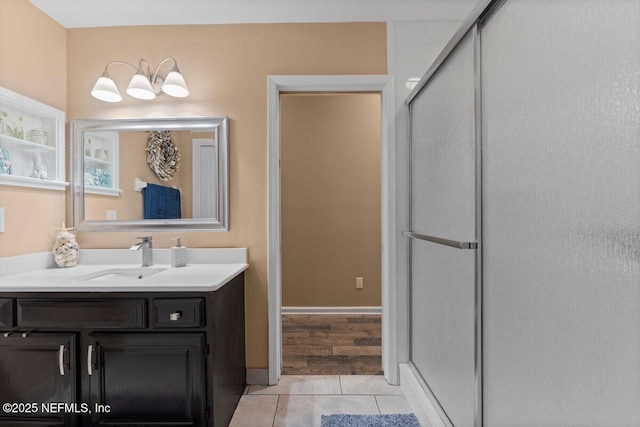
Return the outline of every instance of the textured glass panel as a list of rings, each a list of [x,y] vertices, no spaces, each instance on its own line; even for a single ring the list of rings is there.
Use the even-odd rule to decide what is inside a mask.
[[[411,207],[412,231],[452,240],[475,241],[475,177],[473,48],[472,37],[467,37],[412,103],[411,118],[412,130]],[[475,402],[474,335],[475,251],[464,251],[414,239],[412,243],[411,310],[412,316],[411,359],[449,417],[456,426],[473,426]]]
[[[423,234],[463,241],[475,240],[475,200],[474,89],[473,68],[474,54],[472,38],[468,37],[414,100],[411,107],[412,144],[411,157],[412,166],[411,179],[411,208],[412,230]]]
[[[474,346],[474,298],[475,250],[461,250],[414,239],[412,243],[412,361],[456,427],[470,427],[474,425],[475,391]]]
[[[490,426],[640,426],[640,3],[636,0],[508,0],[482,28],[483,154],[483,277],[484,424]]]

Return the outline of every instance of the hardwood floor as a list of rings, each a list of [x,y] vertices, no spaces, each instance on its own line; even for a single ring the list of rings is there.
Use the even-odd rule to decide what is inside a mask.
[[[283,374],[308,375],[361,375],[382,374],[381,357],[381,315],[295,314],[286,314],[282,316]]]

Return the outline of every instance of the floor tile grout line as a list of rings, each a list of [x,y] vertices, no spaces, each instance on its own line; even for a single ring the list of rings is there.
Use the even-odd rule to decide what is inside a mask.
[[[276,405],[273,417],[272,423],[272,427],[275,427],[275,421],[277,414],[280,399],[280,395],[276,395],[278,396],[276,403]]]
[[[375,400],[378,411],[378,414],[381,415],[382,415],[381,412],[378,400],[377,401],[377,396],[375,395],[373,395],[374,399]]]

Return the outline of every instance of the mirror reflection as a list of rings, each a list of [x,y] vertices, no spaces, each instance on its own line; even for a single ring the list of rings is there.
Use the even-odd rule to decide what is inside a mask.
[[[74,224],[82,231],[125,231],[129,229],[169,229],[173,228],[228,229],[227,136],[225,118],[196,118],[192,119],[160,119],[80,121],[72,122],[74,166]]]
[[[127,220],[201,218],[214,218],[216,214],[215,207],[217,196],[213,183],[217,173],[217,132],[196,132],[188,130],[166,131],[165,139],[176,148],[173,157],[162,156],[165,150],[152,150],[158,146],[148,146],[155,136],[156,131],[118,131],[84,132],[84,172],[85,220]],[[164,163],[175,171],[169,178],[153,171]]]

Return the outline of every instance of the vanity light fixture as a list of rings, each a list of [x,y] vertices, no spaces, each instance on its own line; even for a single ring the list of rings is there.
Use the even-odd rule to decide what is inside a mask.
[[[172,57],[167,57],[162,60],[156,68],[152,75],[149,64],[145,59],[140,59],[138,67],[127,62],[119,61],[113,61],[107,64],[103,73],[98,79],[91,92],[92,96],[100,100],[107,102],[120,102],[122,97],[115,83],[108,72],[108,68],[112,65],[117,64],[121,64],[129,66],[136,70],[131,80],[127,89],[127,94],[135,98],[145,100],[150,100],[155,98],[157,94],[165,93],[171,96],[180,98],[188,96],[189,92],[184,78],[178,68],[176,59]],[[164,78],[158,74],[160,68],[165,62],[170,60],[174,61],[174,65],[170,72]]]

